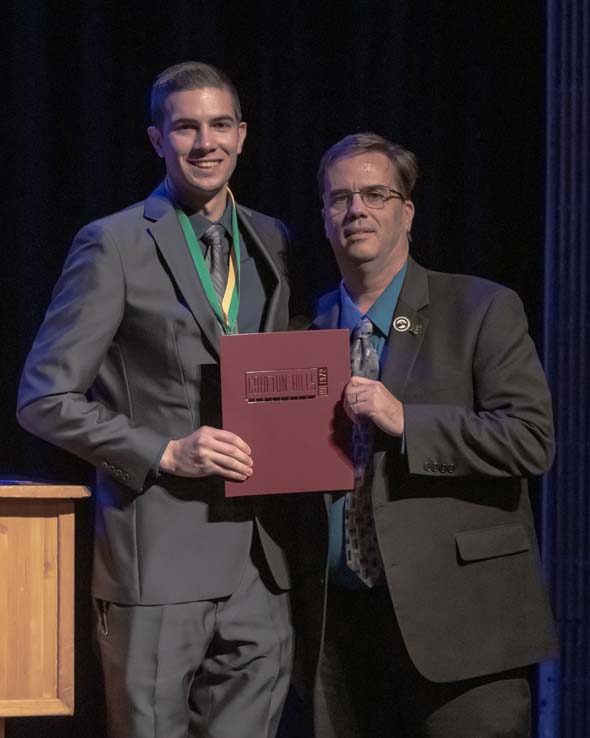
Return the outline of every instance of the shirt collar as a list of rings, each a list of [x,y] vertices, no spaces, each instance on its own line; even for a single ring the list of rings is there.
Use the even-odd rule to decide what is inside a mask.
[[[407,260],[404,265],[392,279],[388,285],[366,314],[378,331],[384,336],[388,336],[399,295],[404,281],[407,268]],[[363,316],[351,298],[343,282],[340,282],[340,300],[341,306],[340,327],[351,330]]]
[[[217,221],[211,221],[204,216],[198,213],[194,213],[188,216],[197,238],[200,239],[208,228],[214,223],[219,223],[224,227],[226,237],[230,239],[232,231],[232,222],[231,215],[232,211],[231,198],[227,198],[226,206],[222,215]]]

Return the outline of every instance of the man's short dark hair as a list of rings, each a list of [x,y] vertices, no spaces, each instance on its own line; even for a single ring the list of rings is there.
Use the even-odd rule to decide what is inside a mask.
[[[400,190],[405,199],[411,199],[412,193],[419,171],[417,160],[413,153],[377,134],[369,132],[348,135],[339,141],[326,151],[321,159],[318,171],[318,186],[321,197],[324,191],[324,180],[327,169],[338,159],[347,158],[371,152],[376,152],[385,154],[394,166],[397,176]]]
[[[186,61],[170,67],[159,74],[152,86],[150,98],[150,112],[153,125],[161,128],[164,118],[164,105],[167,97],[174,92],[188,90],[199,89],[210,87],[228,90],[232,97],[234,110],[237,121],[241,121],[241,107],[239,97],[236,88],[228,76],[219,68],[202,62]]]

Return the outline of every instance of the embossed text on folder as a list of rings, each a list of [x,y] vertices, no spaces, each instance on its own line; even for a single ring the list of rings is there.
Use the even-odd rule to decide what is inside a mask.
[[[353,471],[344,439],[349,435],[342,432],[343,415],[339,410],[343,389],[350,377],[349,334],[347,330],[312,330],[224,336],[220,338],[223,428],[237,434],[251,447],[255,473],[245,482],[225,481],[226,496],[232,496],[351,489],[353,485]]]

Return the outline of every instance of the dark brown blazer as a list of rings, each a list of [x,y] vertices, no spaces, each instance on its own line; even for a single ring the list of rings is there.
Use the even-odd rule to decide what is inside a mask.
[[[153,474],[168,440],[188,435],[202,425],[221,426],[218,360],[219,328],[196,274],[178,219],[162,189],[157,189],[146,201],[86,226],[76,236],[49,307],[24,368],[18,399],[18,419],[27,430],[76,454],[97,467],[95,544],[93,594],[101,599],[130,604],[157,604],[192,601],[229,595],[239,584],[256,524],[276,584],[283,589],[290,585],[286,563],[273,528],[272,514],[261,501],[225,500],[220,478],[187,479],[165,475],[155,478]],[[252,254],[259,254],[269,292],[263,330],[286,330],[288,318],[287,241],[285,227],[278,221],[238,205],[239,226],[251,256],[241,262],[242,273],[253,267]]]
[[[411,259],[392,323],[408,330],[390,329],[381,381],[403,403],[405,424],[404,442],[380,432],[376,440],[372,493],[377,534],[388,586],[405,645],[417,669],[430,681],[447,682],[489,674],[535,662],[555,654],[556,644],[553,623],[542,581],[526,478],[546,472],[552,461],[554,449],[550,395],[527,325],[521,301],[513,291],[480,278],[427,271]],[[327,544],[327,510],[333,496],[299,496],[300,542],[296,568],[303,586],[299,593],[309,671],[315,671],[322,630]],[[338,328],[339,300],[337,291],[325,297],[313,324],[317,328]]]

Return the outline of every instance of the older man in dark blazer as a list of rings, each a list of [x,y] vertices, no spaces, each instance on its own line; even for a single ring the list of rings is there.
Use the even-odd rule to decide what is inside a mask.
[[[345,737],[522,738],[529,735],[530,698],[526,666],[556,653],[553,625],[542,584],[526,477],[546,472],[554,456],[550,398],[519,298],[510,290],[486,280],[425,270],[408,255],[414,208],[410,198],[418,170],[413,154],[373,133],[347,136],[324,155],[319,172],[325,229],[342,273],[340,289],[321,300],[314,328],[350,328],[354,375],[344,391],[343,407],[352,422],[357,483],[348,493],[299,499],[303,521],[298,566],[304,588],[300,606],[308,670],[315,675],[314,713],[317,738]]]
[[[263,502],[223,498],[223,479],[243,480],[252,474],[253,463],[247,441],[221,428],[218,354],[220,333],[284,330],[287,326],[286,231],[280,222],[235,204],[227,185],[247,135],[235,89],[223,71],[190,61],[163,71],[152,88],[152,124],[147,132],[156,151],[166,164],[166,181],[144,201],[87,226],[76,236],[45,318],[26,363],[20,388],[18,417],[23,427],[96,465],[98,472],[93,590],[107,697],[109,736],[115,738],[184,738],[188,735],[224,738],[273,738],[288,685],[291,656],[291,632],[288,600],[289,578],[272,509]]]

